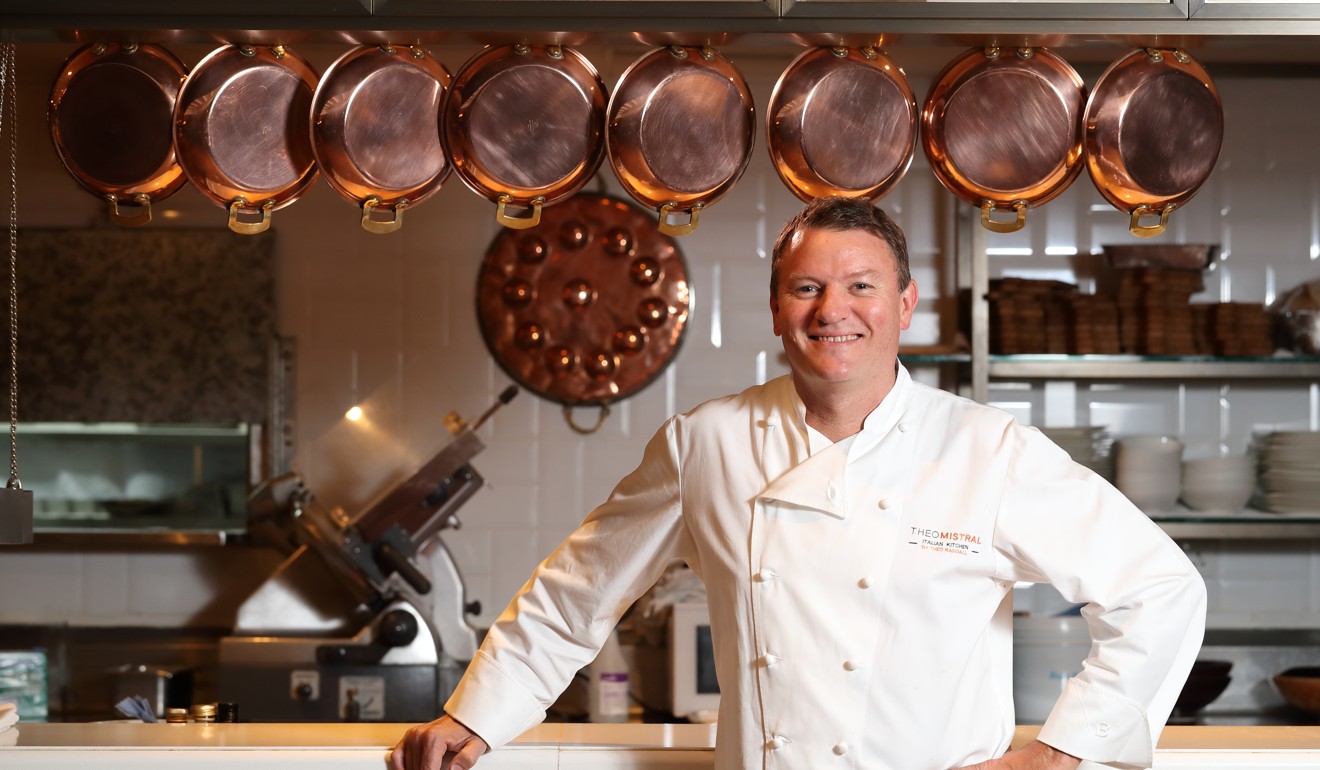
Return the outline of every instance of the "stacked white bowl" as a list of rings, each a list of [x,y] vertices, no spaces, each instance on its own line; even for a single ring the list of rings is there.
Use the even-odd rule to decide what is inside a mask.
[[[1237,511],[1247,504],[1253,493],[1256,485],[1256,467],[1254,458],[1246,455],[1233,455],[1184,460],[1183,465],[1181,498],[1191,508],[1201,511]]]
[[[1183,444],[1175,438],[1164,436],[1140,435],[1118,439],[1115,463],[1115,485],[1134,504],[1148,513],[1171,511],[1174,507],[1181,491],[1181,461]]]

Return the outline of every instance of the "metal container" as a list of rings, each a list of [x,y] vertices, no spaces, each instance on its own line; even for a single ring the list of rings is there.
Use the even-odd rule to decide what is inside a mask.
[[[124,664],[110,670],[111,685],[111,706],[128,697],[139,696],[147,700],[157,718],[165,718],[168,708],[189,708],[192,699],[194,676],[192,669],[172,669],[162,666],[142,664]]]

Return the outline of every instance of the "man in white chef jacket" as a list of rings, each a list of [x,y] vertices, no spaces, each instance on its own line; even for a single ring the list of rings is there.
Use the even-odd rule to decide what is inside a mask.
[[[908,327],[917,299],[902,232],[883,212],[862,200],[817,200],[787,224],[774,249],[770,302],[774,331],[782,339],[792,373],[669,419],[649,443],[639,466],[534,573],[491,630],[439,720],[409,730],[390,755],[395,770],[438,769],[445,752],[455,752],[451,767],[464,769],[537,723],[577,671],[590,663],[625,609],[657,579],[671,558],[684,559],[707,585],[721,698],[715,764],[718,770],[833,768],[911,770],[1076,768],[1082,759],[1122,768],[1151,767],[1154,745],[1201,645],[1205,610],[1205,585],[1180,549],[1122,495],[1039,433],[995,409],[914,382],[897,360],[899,331]],[[1094,643],[1082,671],[1068,683],[1035,742],[1009,752],[1013,735],[1011,587],[1018,581],[1052,583],[1065,598],[1081,603]]]

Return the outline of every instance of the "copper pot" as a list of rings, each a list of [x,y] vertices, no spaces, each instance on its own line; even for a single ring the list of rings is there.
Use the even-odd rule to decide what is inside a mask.
[[[631,396],[654,380],[672,360],[684,336],[690,307],[690,287],[682,254],[674,240],[655,231],[648,212],[627,201],[600,194],[580,193],[561,205],[544,210],[539,226],[519,231],[506,230],[497,235],[487,251],[478,279],[477,308],[483,338],[499,365],[518,383],[544,398],[562,403],[571,426],[586,433],[571,421],[571,406],[599,405],[602,421],[610,404]]]
[[[606,90],[591,62],[575,50],[561,46],[510,45],[486,48],[464,64],[454,78],[443,107],[442,138],[454,170],[469,188],[497,204],[496,219],[507,228],[521,229],[533,227],[540,221],[542,209],[566,199],[581,189],[602,164]],[[531,210],[528,216],[513,216],[508,210],[511,206]]]
[[[108,202],[111,219],[122,225],[143,225],[151,220],[151,205],[170,196],[187,182],[172,143],[171,117],[181,87],[187,75],[185,65],[163,47],[149,44],[95,44],[80,48],[64,64],[52,87],[48,115],[50,132],[59,158],[72,177],[85,189]]]
[[[909,167],[916,146],[918,112],[915,97],[901,68],[881,51],[873,48],[822,47],[809,50],[798,56],[782,74],[775,87],[766,116],[767,145],[777,173],[795,195],[805,201],[830,195],[879,199],[897,184]]]
[[[450,171],[440,138],[439,113],[451,80],[449,70],[420,46],[361,45],[341,56],[322,74],[311,103],[311,132],[316,163],[327,182],[342,196],[362,208],[361,226],[372,233],[389,233],[401,228],[404,210],[422,202],[439,190]]]
[[[747,168],[754,140],[754,105],[747,83],[733,65],[711,48],[673,46],[654,50],[634,62],[622,75],[608,106],[607,147],[611,164],[623,188],[642,205],[659,213],[659,230],[668,235],[684,235],[696,229],[700,211],[726,195]],[[688,214],[687,224],[670,223],[670,215]]]
[[[229,211],[229,229],[242,234],[256,234],[269,228],[271,212],[294,202],[317,178],[308,117],[317,77],[311,66],[289,48],[227,45],[213,51],[197,64],[184,83],[174,113],[174,139],[179,161],[190,181],[211,200]]]
[[[1204,68],[1183,50],[1138,49],[1115,61],[1099,78],[1085,107],[1085,142],[1087,165],[1096,188],[1113,206],[1131,215],[1129,229],[1136,236],[1149,237],[1165,231],[1169,214],[1196,194],[1215,167],[1222,143],[1224,124],[1220,97]],[[1157,224],[1141,224],[1142,217],[1158,216]]]
[[[1024,227],[1027,208],[1042,205],[1062,193],[1082,171],[1082,115],[1086,90],[1080,77],[1066,61],[1044,48],[972,49],[950,63],[938,77],[927,98],[922,113],[923,148],[939,181],[959,198],[981,208],[981,225],[994,232],[1013,232]],[[1002,210],[1015,212],[1014,220],[993,220],[991,214]]]

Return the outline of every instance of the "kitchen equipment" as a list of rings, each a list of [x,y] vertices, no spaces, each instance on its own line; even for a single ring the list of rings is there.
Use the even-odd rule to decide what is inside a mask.
[[[1200,271],[1207,270],[1220,251],[1220,244],[1104,244],[1102,248],[1108,267],[1115,270],[1134,269],[1176,269]]]
[[[9,288],[7,313],[9,322],[9,405],[10,471],[5,486],[0,489],[0,544],[25,544],[33,541],[33,491],[23,489],[18,473],[17,451],[18,415],[18,334],[17,203],[18,199],[16,54],[14,42],[7,41],[0,45],[0,130],[0,134],[8,134],[9,164],[9,208],[7,225],[9,253]]]
[[[111,669],[108,673],[112,684],[110,696],[110,703],[118,703],[125,698],[139,697],[143,698],[154,716],[163,720],[169,708],[187,708],[192,702],[195,675],[192,669],[174,669],[163,666],[140,664],[122,664]]]
[[[1115,467],[1115,485],[1135,506],[1152,513],[1172,511],[1179,496],[1181,485],[1180,475],[1183,443],[1169,436],[1127,436],[1118,440]]]
[[[1256,487],[1256,465],[1254,457],[1243,455],[1230,456],[1219,456],[1185,460],[1182,465],[1181,499],[1191,508],[1202,511],[1236,511],[1245,506],[1250,499]]]
[[[1307,355],[1320,355],[1320,280],[1304,283],[1289,290],[1270,305],[1269,310],[1273,317],[1276,339],[1282,348]]]
[[[517,394],[512,386],[471,426],[454,413],[447,420],[453,439],[405,480],[354,515],[325,506],[310,493],[296,473],[270,479],[253,492],[249,505],[248,532],[257,541],[281,549],[288,557],[238,609],[235,629],[219,645],[219,701],[242,704],[245,719],[255,721],[428,721],[436,716],[476,650],[476,633],[465,616],[480,612],[478,603],[468,602],[455,563],[438,535],[446,528],[459,526],[455,511],[484,484],[470,460],[484,448],[475,431],[498,408]]]
[[[1132,51],[1109,66],[1098,79],[1087,102],[1084,117],[1086,162],[1095,187],[1112,205],[1130,215],[1129,231],[1140,237],[1152,237],[1166,230],[1169,214],[1190,199],[1205,182],[1217,162],[1224,131],[1222,107],[1217,90],[1201,65],[1181,49],[1146,48]],[[1142,224],[1143,217],[1159,217],[1155,224]]]
[[[1320,508],[1320,431],[1288,431],[1280,430],[1261,433],[1253,436],[1252,449],[1258,460],[1258,475],[1259,491],[1256,507],[1278,513],[1311,513]]]
[[[212,51],[196,65],[182,86],[174,111],[174,139],[179,161],[188,179],[209,199],[228,210],[228,227],[239,234],[256,234],[269,229],[272,212],[293,203],[318,177],[312,145],[309,113],[317,77],[309,63],[285,46],[261,47],[230,44]]]
[[[1019,231],[1025,224],[1027,208],[1042,205],[1063,192],[1082,170],[1082,113],[1086,92],[1081,78],[1067,62],[1047,49],[1024,47],[1011,50],[989,47],[969,50],[949,63],[937,78],[928,95],[922,111],[922,145],[937,179],[956,196],[981,209],[981,225],[995,233]],[[1014,220],[992,220],[992,214],[1006,210],[1015,213]]]
[[[728,192],[747,168],[754,140],[754,104],[748,85],[738,69],[711,47],[673,46],[653,50],[632,63],[621,77],[609,102],[606,139],[609,160],[623,188],[644,207],[658,212],[658,228],[664,235],[679,236],[697,229],[700,212]],[[671,216],[688,215],[687,223],[671,222]]]
[[[1179,719],[1188,719],[1211,703],[1223,693],[1231,682],[1230,671],[1233,665],[1231,661],[1211,660],[1196,660],[1176,700],[1173,710],[1173,717]]]
[[[803,52],[784,70],[775,87],[767,112],[767,146],[777,173],[788,188],[804,202],[817,197],[842,196],[879,199],[897,184],[910,165],[916,144],[918,112],[915,97],[901,68],[884,53],[874,48],[820,47]]]
[[[500,232],[489,246],[478,278],[477,309],[482,336],[495,359],[511,378],[537,395],[561,403],[570,426],[584,433],[595,432],[608,414],[608,406],[639,391],[659,375],[677,352],[686,328],[691,298],[685,263],[676,242],[652,228],[648,213],[625,201],[604,194],[583,193],[545,212],[534,230]],[[600,406],[600,419],[594,428],[582,429],[572,420],[572,406]]]
[[[1286,669],[1273,677],[1273,682],[1281,695],[1289,705],[1315,715],[1320,715],[1320,667],[1307,666]]]
[[[558,45],[536,46],[516,45],[487,47],[461,66],[444,101],[441,128],[444,146],[457,174],[471,190],[497,203],[496,220],[509,229],[533,228],[540,220],[543,208],[563,201],[581,189],[602,164],[604,148],[605,87],[592,64],[576,50]],[[529,216],[513,216],[510,206],[530,210]]]
[[[451,80],[448,70],[421,46],[382,45],[362,45],[348,51],[325,70],[314,92],[311,109],[312,142],[316,163],[327,182],[342,196],[360,207],[362,228],[374,233],[389,233],[401,228],[404,210],[418,205],[439,190],[450,171],[440,138],[439,113]]]
[[[111,220],[121,225],[138,226],[151,221],[151,205],[169,197],[187,182],[173,147],[171,121],[178,94],[187,74],[184,63],[160,45],[133,43],[96,43],[81,47],[64,63],[52,87],[48,113],[51,136],[61,163],[82,187],[108,203]]]
[[[1084,618],[1078,615],[1048,616],[1021,615],[1013,617],[1013,697],[1017,724],[1043,724],[1060,696],[1068,680],[1080,672],[1091,648],[1092,640]]]

